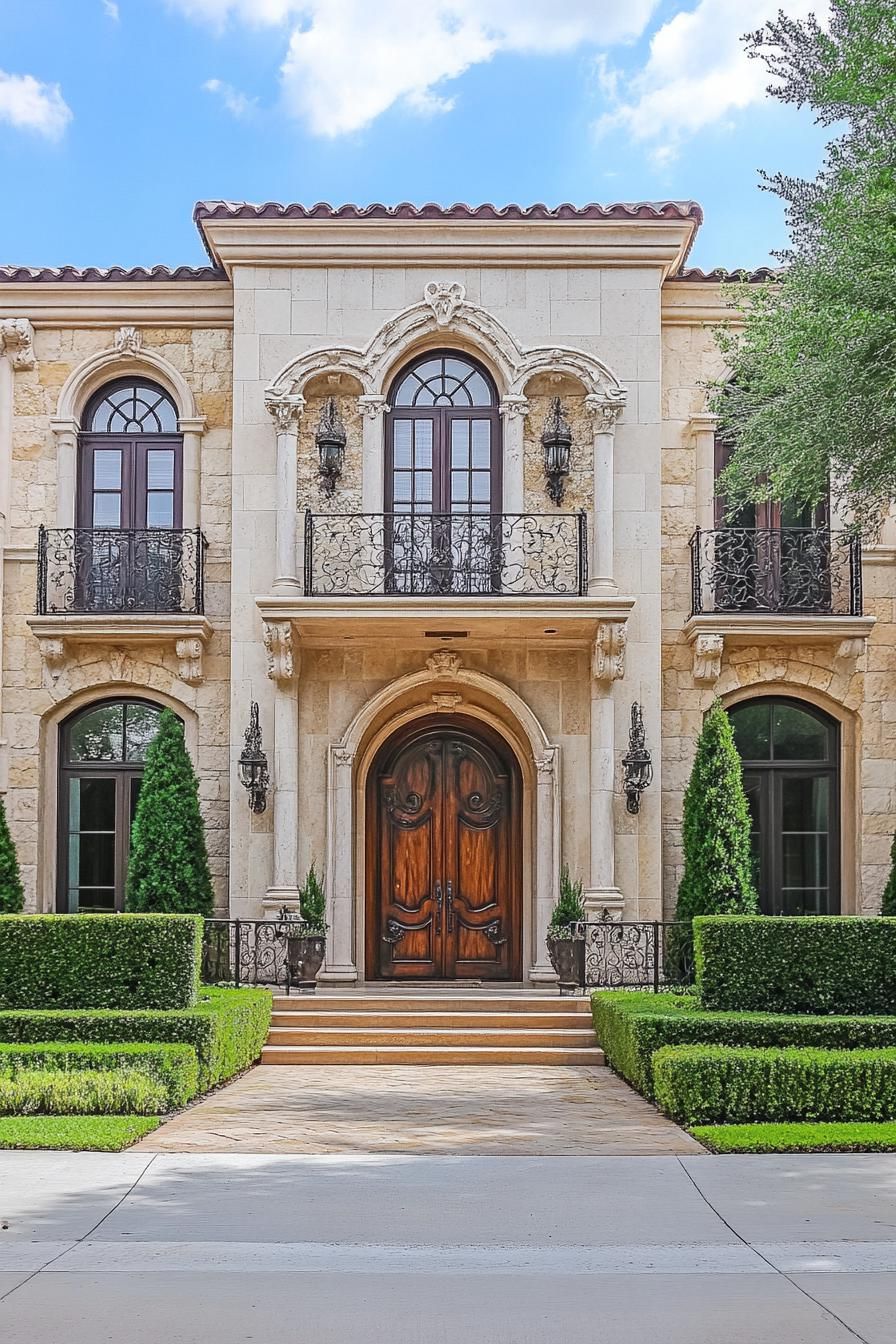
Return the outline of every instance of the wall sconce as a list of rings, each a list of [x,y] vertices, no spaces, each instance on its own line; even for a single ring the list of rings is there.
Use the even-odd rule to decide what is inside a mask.
[[[333,495],[338,479],[342,476],[346,443],[346,431],[339,414],[335,398],[330,396],[324,404],[315,437],[319,458],[319,472],[321,480],[321,488],[329,498]]]
[[[629,813],[634,815],[639,814],[641,795],[651,783],[653,774],[651,755],[646,746],[641,705],[635,701],[631,708],[631,724],[629,738],[629,749],[622,761],[624,774],[623,787],[626,797],[626,808]]]
[[[245,744],[238,763],[239,781],[248,790],[250,810],[257,814],[263,813],[266,807],[269,778],[268,762],[262,746],[262,735],[259,720],[259,705],[253,700],[250,704],[250,722],[244,736]]]
[[[562,504],[565,490],[565,481],[569,474],[572,434],[570,426],[563,414],[560,397],[554,397],[551,402],[550,410],[546,418],[541,438],[544,454],[544,471],[547,484],[547,493],[555,505]]]

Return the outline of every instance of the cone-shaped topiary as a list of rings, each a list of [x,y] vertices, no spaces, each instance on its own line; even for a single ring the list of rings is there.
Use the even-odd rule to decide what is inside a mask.
[[[891,862],[891,870],[882,896],[881,911],[882,916],[896,917],[896,835],[894,835],[890,856]]]
[[[758,899],[751,874],[750,815],[742,777],[742,768],[728,715],[718,700],[706,715],[684,799],[682,833],[685,869],[679,886],[675,920],[688,923],[698,914],[758,914]],[[668,949],[680,963],[680,974],[691,964],[691,931],[680,930],[668,942]]]
[[[15,846],[9,831],[3,800],[0,798],[0,914],[14,914],[22,911],[24,902],[23,889]]]
[[[202,819],[199,808],[197,780],[184,740],[183,725],[171,711],[166,710],[160,715],[159,730],[147,752],[141,789],[132,831],[126,894],[126,910],[212,915],[213,892]]]

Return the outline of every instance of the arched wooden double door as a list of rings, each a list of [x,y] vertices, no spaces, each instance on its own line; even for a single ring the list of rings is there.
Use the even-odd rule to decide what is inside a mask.
[[[368,819],[366,953],[368,978],[411,980],[521,979],[521,788],[517,764],[504,743],[480,725],[459,717],[415,724],[386,743],[369,774],[367,805]]]

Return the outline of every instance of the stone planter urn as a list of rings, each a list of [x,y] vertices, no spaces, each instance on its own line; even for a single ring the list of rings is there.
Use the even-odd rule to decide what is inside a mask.
[[[583,935],[574,936],[572,929],[562,929],[555,932],[549,932],[546,941],[547,948],[551,964],[558,977],[560,995],[565,996],[573,995],[584,986],[585,972],[585,943]]]
[[[294,985],[300,992],[315,993],[317,977],[323,963],[325,954],[325,936],[319,933],[288,930],[286,935],[287,951],[287,994]]]

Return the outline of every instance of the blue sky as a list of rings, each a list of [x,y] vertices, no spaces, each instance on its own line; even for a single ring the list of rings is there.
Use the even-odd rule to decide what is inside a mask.
[[[707,216],[691,260],[701,266],[761,266],[786,237],[778,200],[758,190],[758,168],[812,176],[818,166],[825,138],[808,116],[767,98],[761,66],[744,58],[739,37],[776,11],[779,0],[27,0],[0,0],[0,171],[5,205],[0,214],[0,262],[29,265],[200,264],[205,256],[191,220],[192,203],[201,198],[355,201],[520,202],[695,198]],[[805,14],[810,0],[780,0],[791,15]]]

